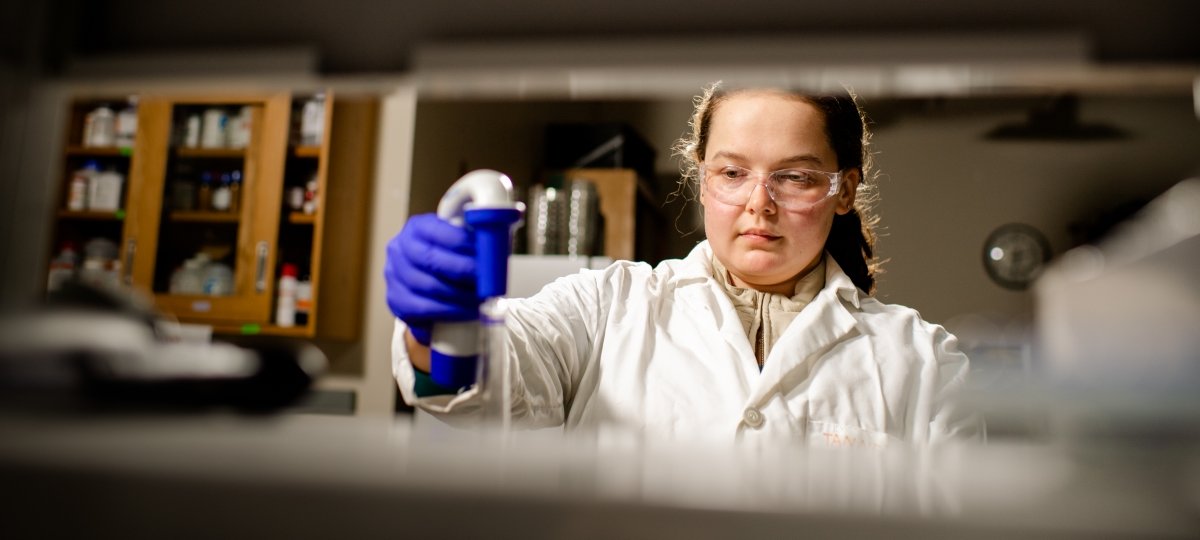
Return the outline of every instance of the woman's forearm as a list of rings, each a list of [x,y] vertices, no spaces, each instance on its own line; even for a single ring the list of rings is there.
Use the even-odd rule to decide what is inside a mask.
[[[421,344],[415,339],[410,331],[406,328],[405,333],[405,344],[409,359],[414,368],[425,373],[430,373],[430,348]]]

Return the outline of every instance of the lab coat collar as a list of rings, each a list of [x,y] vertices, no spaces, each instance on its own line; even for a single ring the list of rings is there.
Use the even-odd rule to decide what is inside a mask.
[[[680,288],[681,295],[693,308],[713,310],[721,336],[739,354],[749,394],[748,406],[757,406],[766,401],[776,390],[782,378],[799,368],[808,367],[808,360],[816,353],[829,347],[853,331],[858,321],[848,308],[861,309],[859,291],[830,254],[826,253],[826,284],[809,305],[805,307],[780,338],[769,355],[762,372],[758,372],[753,350],[732,304],[716,280],[712,279],[711,248],[706,240],[695,247],[675,273],[675,286]]]
[[[712,277],[712,250],[708,241],[704,240],[697,244],[683,261],[675,274],[675,287],[698,281],[702,282]],[[841,298],[856,308],[861,308],[859,290],[833,257],[826,252],[825,256],[826,270],[826,282],[823,290],[833,290]]]
[[[711,277],[712,273],[712,268],[711,264],[712,252],[709,242],[705,240],[698,243],[682,261],[674,276],[675,286],[681,286],[697,280],[702,281]]]
[[[860,291],[850,278],[841,268],[833,257],[827,251],[825,255],[826,269],[826,284],[824,289],[835,290],[838,296],[856,308],[861,309],[860,298]]]

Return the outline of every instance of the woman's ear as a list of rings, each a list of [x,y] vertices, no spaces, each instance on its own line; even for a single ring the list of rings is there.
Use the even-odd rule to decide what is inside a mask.
[[[844,175],[842,179],[842,186],[837,196],[838,200],[836,211],[838,215],[844,215],[848,213],[853,209],[858,186],[861,179],[861,171],[858,169],[849,169]]]

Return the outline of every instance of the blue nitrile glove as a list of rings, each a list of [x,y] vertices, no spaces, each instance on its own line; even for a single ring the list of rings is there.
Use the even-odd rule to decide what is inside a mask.
[[[430,341],[432,324],[436,322],[471,320],[477,318],[480,302],[476,296],[475,273],[475,250],[473,234],[466,229],[454,226],[432,214],[422,214],[411,217],[401,231],[388,244],[384,273],[389,308],[400,319],[404,321],[417,341],[428,347]]]

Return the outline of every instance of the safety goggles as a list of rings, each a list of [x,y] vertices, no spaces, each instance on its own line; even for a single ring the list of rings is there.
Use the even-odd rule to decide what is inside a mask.
[[[824,201],[838,193],[842,172],[831,172],[799,168],[784,169],[771,172],[758,172],[734,165],[716,165],[702,164],[706,186],[710,194],[720,202],[733,205],[745,205],[750,199],[756,186],[762,185],[777,206],[788,209],[803,209]]]

